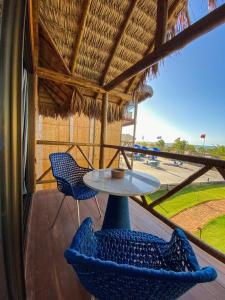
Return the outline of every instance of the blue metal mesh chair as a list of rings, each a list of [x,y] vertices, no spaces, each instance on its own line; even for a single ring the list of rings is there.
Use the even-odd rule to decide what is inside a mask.
[[[99,300],[139,300],[176,299],[188,290],[197,284],[211,281],[215,279],[217,275],[215,270],[211,267],[200,268],[194,253],[184,233],[181,229],[175,229],[169,242],[167,242],[155,236],[144,233],[121,229],[108,229],[96,232],[93,231],[91,218],[87,218],[81,225],[76,234],[69,249],[66,250],[64,255],[68,263],[72,265],[84,287]]]
[[[57,181],[58,190],[64,194],[64,196],[62,200],[54,220],[50,228],[53,228],[59,214],[61,208],[66,197],[67,196],[71,196],[75,199],[77,203],[78,223],[80,226],[80,222],[79,201],[82,200],[86,200],[94,197],[96,202],[100,217],[101,217],[101,212],[96,195],[97,195],[97,192],[86,186],[83,182],[83,177],[86,173],[91,171],[91,169],[85,168],[80,167],[69,153],[53,153],[49,155],[49,157],[51,162],[52,172]]]

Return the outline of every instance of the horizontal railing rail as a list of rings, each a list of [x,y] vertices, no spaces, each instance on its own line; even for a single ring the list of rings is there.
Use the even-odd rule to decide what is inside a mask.
[[[37,144],[42,145],[59,145],[66,146],[64,145],[73,146],[71,145],[78,146],[76,145],[81,146],[94,146],[99,147],[100,145],[101,144],[89,143],[80,143],[72,142],[62,141],[58,141],[42,140],[37,140]]]
[[[141,196],[144,208],[151,209],[156,206],[167,200],[172,196],[185,187],[204,174],[214,167],[215,167],[225,180],[225,161],[217,159],[195,156],[180,154],[165,152],[161,152],[149,150],[143,150],[130,147],[119,146],[113,145],[109,145],[105,144],[104,147],[118,150],[117,151],[117,156],[120,151],[129,170],[133,168],[132,167],[127,156],[125,152],[138,153],[173,159],[193,163],[204,166],[198,170],[169,191],[164,195],[160,197],[153,202],[148,204],[145,196]],[[114,163],[112,159],[111,164]]]
[[[192,163],[205,165],[218,168],[225,168],[225,161],[219,159],[190,155],[173,153],[171,152],[165,152],[159,151],[161,152],[151,150],[147,150],[137,149],[132,147],[120,146],[114,145],[104,144],[104,147],[114,149],[118,149],[121,151],[131,152],[135,153],[139,153],[147,155],[151,155],[165,158],[179,160]]]

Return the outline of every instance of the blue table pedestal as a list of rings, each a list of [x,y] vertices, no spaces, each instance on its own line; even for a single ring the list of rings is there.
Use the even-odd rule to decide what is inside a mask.
[[[109,195],[106,211],[103,224],[102,229],[110,229],[114,228],[121,229],[131,229],[130,222],[129,210],[128,201],[128,197],[126,196],[121,196]]]

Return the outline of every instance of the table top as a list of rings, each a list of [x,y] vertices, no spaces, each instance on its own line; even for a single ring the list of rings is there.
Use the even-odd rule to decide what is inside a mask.
[[[126,170],[124,178],[116,179],[111,177],[111,169],[100,169],[98,170],[94,170],[85,174],[83,180],[86,185],[91,188],[97,191],[104,192],[108,193],[112,195],[123,196],[132,196],[143,195],[154,192],[159,189],[160,185],[160,181],[155,177],[145,173],[137,171]]]

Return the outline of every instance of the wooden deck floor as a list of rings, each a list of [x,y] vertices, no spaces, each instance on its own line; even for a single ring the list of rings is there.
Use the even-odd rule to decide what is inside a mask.
[[[62,198],[62,194],[55,190],[38,191],[34,196],[31,210],[27,247],[25,268],[26,274],[27,300],[83,300],[90,299],[90,295],[83,289],[76,278],[73,270],[66,262],[63,255],[64,251],[69,245],[75,232],[77,227],[76,204],[72,198],[68,198],[65,202],[53,230],[49,232],[49,227],[54,217]],[[181,299],[186,300],[190,299],[197,300],[212,300],[216,299],[221,300],[225,300],[225,265],[198,248],[194,247],[201,265],[211,265],[215,266],[219,275],[216,281],[208,284],[199,285],[188,292]],[[130,200],[130,212],[132,224],[132,229],[140,231],[149,232],[168,240],[170,237],[172,230],[166,225],[138,205],[135,201]],[[102,220],[99,220],[97,208],[94,201],[90,200],[81,203],[81,220],[90,215],[93,218],[96,230],[100,228]],[[99,202],[103,211],[105,211],[106,203],[106,195],[102,194],[99,197]]]

